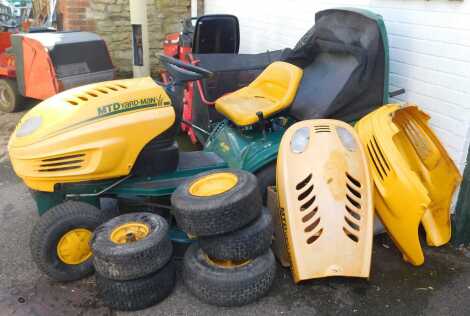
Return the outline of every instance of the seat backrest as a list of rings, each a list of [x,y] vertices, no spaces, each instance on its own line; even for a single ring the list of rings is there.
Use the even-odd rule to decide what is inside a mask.
[[[363,10],[331,9],[317,13],[315,26],[301,39],[297,45],[284,60],[294,64],[304,69],[304,74],[300,88],[290,110],[290,114],[296,119],[301,120],[323,118],[331,118],[352,121],[356,120],[383,104],[388,102],[388,47],[385,28],[381,17],[370,12]]]
[[[232,15],[227,15],[208,15],[202,16],[197,20],[194,33],[192,52],[196,54],[221,53],[235,54],[239,52],[240,38],[239,22],[238,18]]]

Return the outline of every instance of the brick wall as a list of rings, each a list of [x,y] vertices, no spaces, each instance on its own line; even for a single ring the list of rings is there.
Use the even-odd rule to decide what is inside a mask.
[[[96,32],[105,39],[110,50],[113,61],[121,74],[125,76],[130,74],[132,69],[131,32],[129,4],[129,0],[59,0],[59,8],[61,24],[64,30],[80,30]],[[149,21],[150,45],[152,72],[157,73],[159,69],[159,64],[156,56],[162,49],[163,42],[165,35],[172,32],[176,32],[181,30],[181,21],[190,15],[190,0],[154,0],[149,3],[148,11]]]

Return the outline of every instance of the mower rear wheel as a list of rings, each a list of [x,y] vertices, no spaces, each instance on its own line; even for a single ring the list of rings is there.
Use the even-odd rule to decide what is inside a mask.
[[[194,177],[177,188],[173,194],[171,200],[175,217],[180,228],[188,234],[197,237],[217,235],[235,231],[245,226],[257,218],[261,212],[262,204],[256,177],[247,171],[231,170],[219,170],[206,172]]]
[[[92,254],[89,244],[94,230],[109,218],[108,214],[87,203],[70,201],[58,205],[46,212],[35,225],[31,235],[30,247],[33,260],[41,271],[49,277],[57,281],[73,281],[81,279],[93,273]]]
[[[11,113],[19,111],[23,108],[23,106],[25,99],[19,92],[18,89],[17,82],[11,79],[0,79],[0,111]]]
[[[94,256],[93,261],[96,271],[105,278],[116,280],[129,280],[141,278],[158,270],[164,266],[171,258],[173,251],[172,244],[168,236],[169,228],[168,224],[164,218],[158,215],[147,213],[132,213],[119,216],[102,225],[96,229],[91,241],[91,246]]]
[[[273,234],[273,230],[272,217],[271,213],[268,209],[264,208],[258,219],[241,229],[231,233],[215,236],[200,238],[199,242],[202,249],[210,258],[220,260],[241,261],[255,258],[269,250],[272,242]]]
[[[254,302],[266,294],[273,284],[277,268],[274,256],[270,249],[260,256],[252,260],[241,262],[218,262],[209,258],[196,243],[190,246],[185,255],[183,267],[183,279],[187,288],[189,289],[191,293],[202,301],[212,305],[229,307],[234,306],[242,306]]]

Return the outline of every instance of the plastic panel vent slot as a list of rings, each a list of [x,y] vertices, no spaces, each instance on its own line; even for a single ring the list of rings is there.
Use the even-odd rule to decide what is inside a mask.
[[[77,155],[72,155],[54,158],[45,159],[41,161],[38,172],[54,172],[78,169],[82,167],[82,164],[85,160],[85,154],[75,154]]]
[[[109,94],[109,92],[103,87],[99,87],[95,89],[97,91],[103,94]]]
[[[117,88],[113,86],[107,86],[105,87],[111,90],[116,92],[117,90],[118,92],[118,88]]]
[[[330,126],[326,125],[318,125],[314,126],[315,133],[330,133],[331,131],[331,130]]]
[[[377,142],[374,135],[373,138],[368,142],[367,146],[367,153],[374,167],[383,181],[387,177],[391,170],[390,166],[385,157],[381,148]]]
[[[344,218],[345,222],[345,226],[343,227],[343,231],[349,239],[356,243],[359,242],[359,238],[357,234],[361,229],[360,225],[361,223],[362,196],[361,191],[362,183],[354,177],[348,173],[345,174],[346,180],[346,201],[345,208],[346,212]]]
[[[92,96],[94,97],[98,97],[100,93],[101,94],[107,95],[111,93],[118,92],[118,91],[123,89],[127,89],[128,88],[122,85],[99,85],[101,86],[94,87],[92,91],[88,91],[87,94]]]
[[[83,95],[77,96],[77,100],[78,99],[85,102],[89,101],[90,97],[93,98],[97,98],[101,95],[107,95],[111,93],[120,91],[121,90],[127,89],[127,86],[120,84],[115,84],[111,85],[102,85],[94,87],[93,90],[86,91]],[[74,106],[79,105],[79,102],[78,102],[74,100],[66,100],[69,104],[74,105]]]
[[[317,216],[319,209],[313,204],[316,200],[316,196],[314,190],[313,176],[314,175],[310,174],[306,177],[296,185],[296,189],[298,193],[299,208],[299,212],[301,213],[302,222],[304,225],[304,231],[306,235],[306,244],[312,244],[323,234],[323,229],[320,224],[321,224],[321,217]]]
[[[98,96],[95,92],[91,91],[87,91],[86,94],[92,97],[97,98]]]
[[[438,148],[428,136],[416,120],[409,115],[407,115],[402,125],[404,131],[406,135],[420,159],[426,166],[429,170],[436,166],[441,158],[441,156]]]

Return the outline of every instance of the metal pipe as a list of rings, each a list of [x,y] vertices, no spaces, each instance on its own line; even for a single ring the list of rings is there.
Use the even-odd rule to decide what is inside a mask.
[[[189,122],[185,120],[182,120],[182,124],[183,123],[190,126],[195,129],[207,135],[208,136],[210,136],[210,133],[202,128]]]
[[[120,179],[114,183],[107,187],[101,191],[96,193],[82,194],[66,194],[66,197],[69,198],[74,198],[93,197],[97,197],[103,194],[117,186],[122,183],[126,180],[130,178],[133,175],[129,175],[125,177],[121,179]]]

